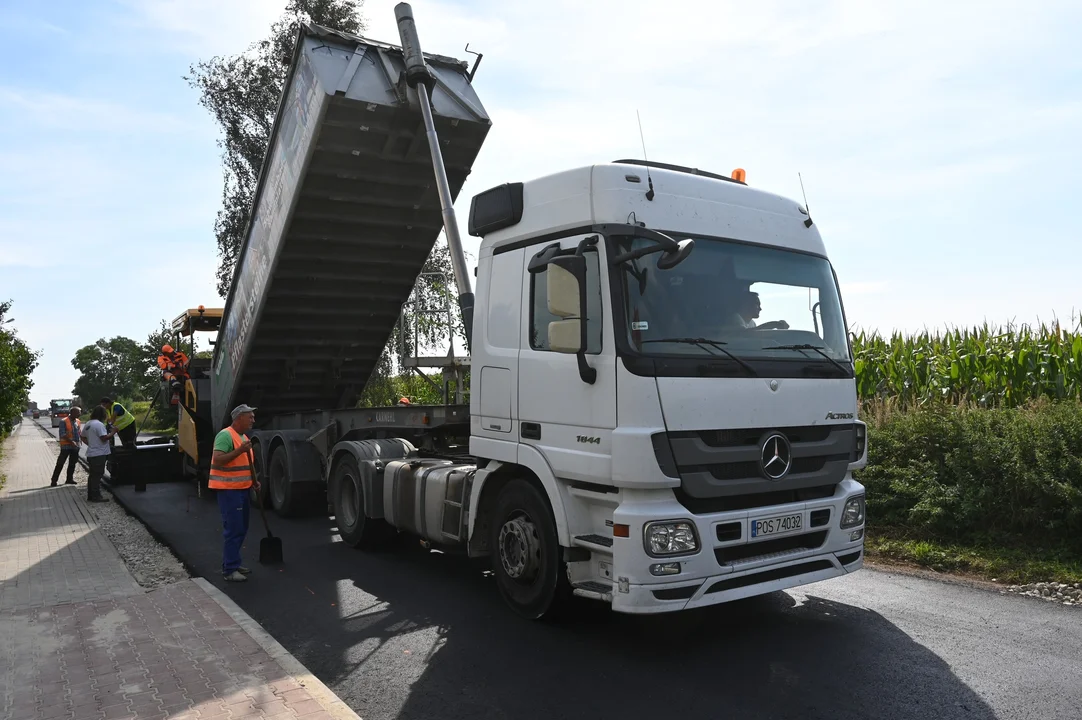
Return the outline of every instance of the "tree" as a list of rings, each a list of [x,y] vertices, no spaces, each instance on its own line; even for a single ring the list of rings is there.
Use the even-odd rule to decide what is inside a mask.
[[[217,273],[218,291],[221,297],[227,297],[235,265],[245,238],[255,191],[279,101],[292,58],[298,23],[308,21],[352,34],[363,32],[365,25],[360,15],[361,0],[288,0],[284,14],[272,25],[268,37],[251,45],[244,53],[226,57],[217,56],[193,65],[185,78],[201,95],[200,103],[212,114],[222,129],[223,137],[217,142],[222,149],[224,183],[221,209],[218,213],[215,225],[220,261]]]
[[[98,399],[104,396],[116,398],[145,399],[147,373],[143,346],[129,338],[117,336],[109,340],[100,339],[94,344],[79,349],[70,363],[81,373],[74,386],[74,393],[88,403],[97,404]]]
[[[221,206],[214,227],[219,251],[217,285],[220,296],[227,297],[237,261],[247,233],[253,199],[282,90],[292,58],[298,23],[306,20],[353,34],[362,33],[366,26],[360,15],[362,0],[288,0],[284,14],[272,26],[268,37],[251,45],[244,53],[226,57],[214,57],[191,66],[187,82],[201,93],[200,103],[212,114],[222,130],[221,140],[224,182]],[[405,343],[397,333],[390,338],[360,403],[369,405],[397,401],[392,379],[400,376],[403,358],[415,352],[414,333],[423,347],[435,347],[447,342],[455,331],[463,338],[461,314],[449,291],[453,286],[451,256],[442,238],[431,252],[415,288],[414,301],[404,309],[402,321],[407,329]],[[448,327],[445,319],[415,309],[450,300],[454,330]],[[446,280],[435,276],[441,272]]]
[[[33,384],[31,376],[38,364],[40,352],[31,350],[17,335],[14,329],[8,327],[14,319],[6,317],[14,302],[10,301],[0,302],[0,437],[5,436],[13,429],[15,421],[26,408],[28,393]]]

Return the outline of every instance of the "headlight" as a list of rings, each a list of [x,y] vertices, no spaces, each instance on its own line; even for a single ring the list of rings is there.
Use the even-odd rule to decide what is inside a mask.
[[[694,526],[689,521],[662,521],[648,523],[644,530],[644,546],[648,554],[652,556],[668,556],[695,553],[699,548],[698,538]]]
[[[865,496],[861,495],[849,498],[846,502],[841,515],[840,528],[847,529],[859,526],[863,524],[865,520]]]

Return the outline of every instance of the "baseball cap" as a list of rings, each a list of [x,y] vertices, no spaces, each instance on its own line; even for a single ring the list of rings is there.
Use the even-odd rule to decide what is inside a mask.
[[[255,412],[256,408],[250,406],[246,404],[241,404],[236,407],[231,411],[231,415],[232,419],[236,419],[239,414],[250,412]]]

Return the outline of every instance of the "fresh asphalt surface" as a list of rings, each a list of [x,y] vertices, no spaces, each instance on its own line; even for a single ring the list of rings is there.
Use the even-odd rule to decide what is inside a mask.
[[[220,523],[214,497],[197,498],[194,485],[163,482],[137,494],[129,485],[116,488],[117,496],[198,573],[222,589],[366,720],[401,718],[493,718],[551,720],[566,718],[825,718],[1028,718],[1078,720],[1082,713],[1082,610],[1052,603],[872,570],[802,588],[699,611],[656,617],[622,617],[584,600],[578,618],[556,625],[520,621],[504,607],[491,578],[466,559],[423,550],[409,541],[381,554],[356,551],[338,540],[333,519],[317,514],[290,520],[267,514],[273,533],[283,538],[286,562],[278,567],[258,565],[257,554],[264,528],[254,507],[244,554],[253,574],[245,585],[221,581]]]

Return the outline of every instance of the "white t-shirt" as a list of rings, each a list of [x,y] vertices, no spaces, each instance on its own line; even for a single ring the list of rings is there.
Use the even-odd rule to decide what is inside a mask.
[[[93,457],[109,455],[111,450],[109,441],[102,438],[109,433],[102,421],[92,420],[83,427],[82,436],[88,440],[87,458]]]
[[[748,329],[752,329],[756,327],[756,324],[754,320],[746,320],[743,316],[738,313],[734,314],[735,323],[743,327]]]

